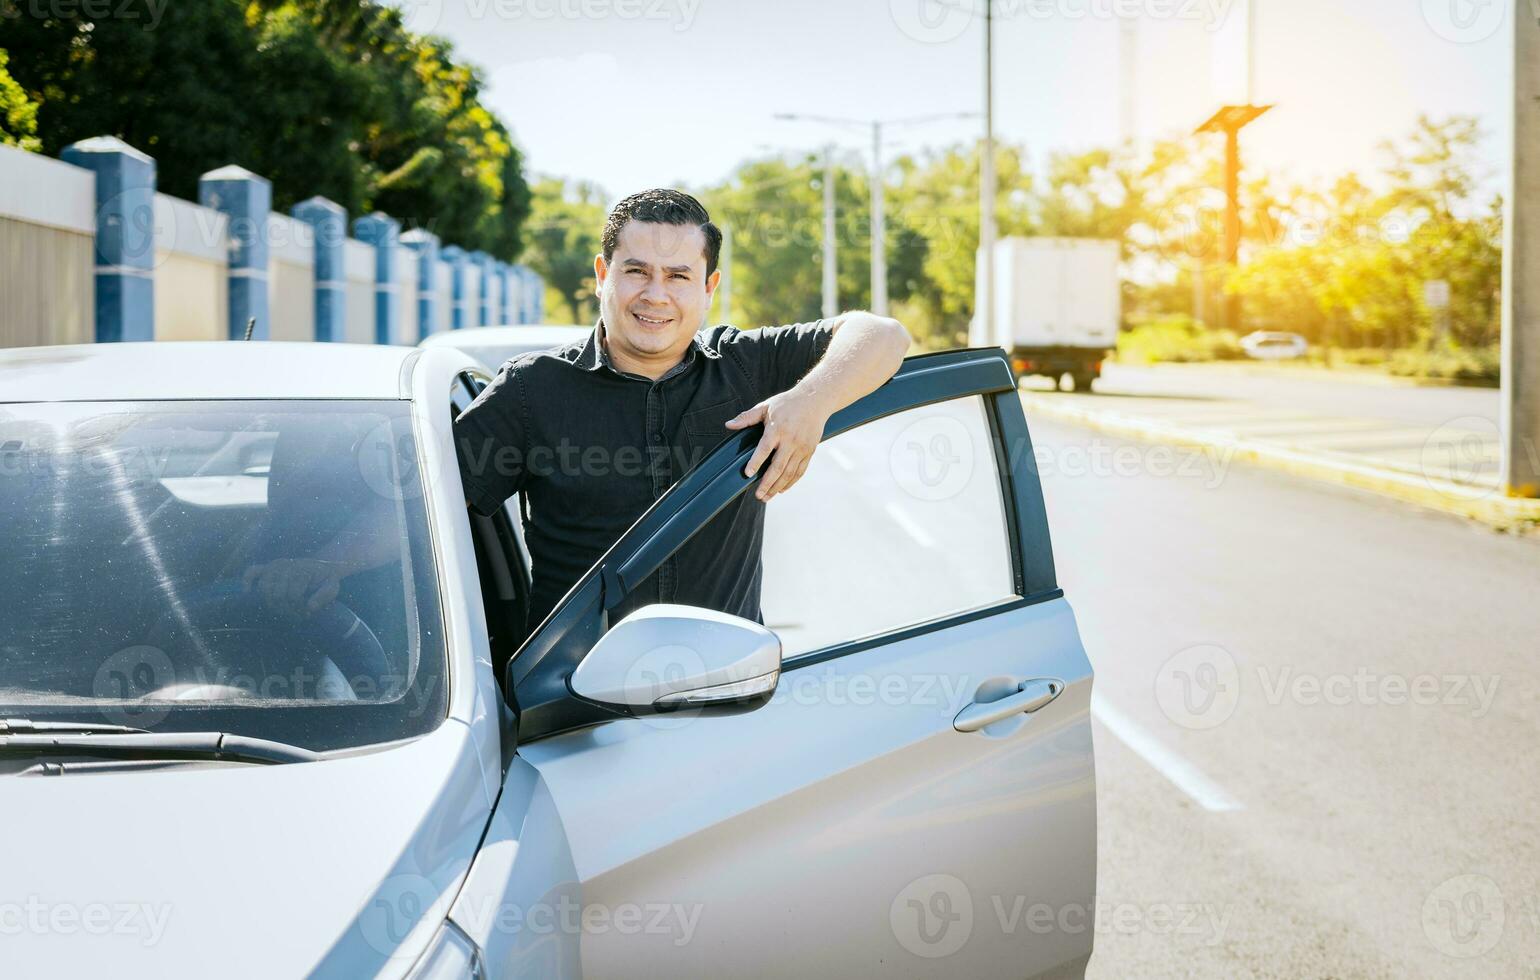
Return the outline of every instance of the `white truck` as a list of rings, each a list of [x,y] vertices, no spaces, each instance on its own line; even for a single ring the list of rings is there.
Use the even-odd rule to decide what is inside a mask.
[[[994,334],[986,332],[979,302],[970,329],[970,347],[999,346],[1005,349],[1017,376],[1044,375],[1058,382],[1065,373],[1071,375],[1076,391],[1090,391],[1092,381],[1099,376],[1106,352],[1115,346],[1121,313],[1118,242],[1112,240],[1040,237],[1007,237],[996,242]],[[975,293],[982,299],[982,276]]]

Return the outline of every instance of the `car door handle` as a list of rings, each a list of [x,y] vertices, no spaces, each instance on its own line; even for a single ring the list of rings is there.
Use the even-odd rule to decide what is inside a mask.
[[[961,710],[954,720],[954,728],[960,732],[975,732],[987,726],[1017,714],[1034,712],[1054,700],[1063,691],[1064,683],[1054,680],[1033,679],[1020,683],[1017,692],[999,700],[988,702],[973,702]]]

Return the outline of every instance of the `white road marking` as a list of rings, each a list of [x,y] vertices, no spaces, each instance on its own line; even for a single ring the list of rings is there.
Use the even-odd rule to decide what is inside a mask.
[[[1093,694],[1092,713],[1104,727],[1203,809],[1213,812],[1229,812],[1243,809],[1242,805],[1192,764],[1166,747],[1102,697]]]

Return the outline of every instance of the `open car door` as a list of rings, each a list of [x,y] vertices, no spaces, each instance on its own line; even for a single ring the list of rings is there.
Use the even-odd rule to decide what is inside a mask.
[[[538,773],[568,839],[584,911],[580,945],[584,975],[642,977],[950,975],[974,978],[1080,975],[1091,952],[1094,923],[1096,812],[1089,708],[1092,676],[1072,612],[1059,589],[1029,434],[1007,361],[997,348],[911,357],[885,386],[834,416],[802,482],[766,507],[763,601],[765,623],[782,642],[782,673],[775,693],[752,710],[713,709],[633,716],[573,694],[571,675],[608,627],[608,611],[752,482],[742,474],[760,431],[732,435],[653,506],[569,593],[513,658],[506,678],[518,714],[517,754]]]

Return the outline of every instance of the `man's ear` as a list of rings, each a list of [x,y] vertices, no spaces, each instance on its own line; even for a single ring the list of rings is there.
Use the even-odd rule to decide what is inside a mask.
[[[602,297],[602,291],[607,278],[608,270],[607,263],[602,253],[596,255],[594,261],[595,283],[595,294]]]
[[[708,300],[707,305],[709,306],[720,283],[722,273],[720,269],[716,269],[706,279],[705,284]]]

